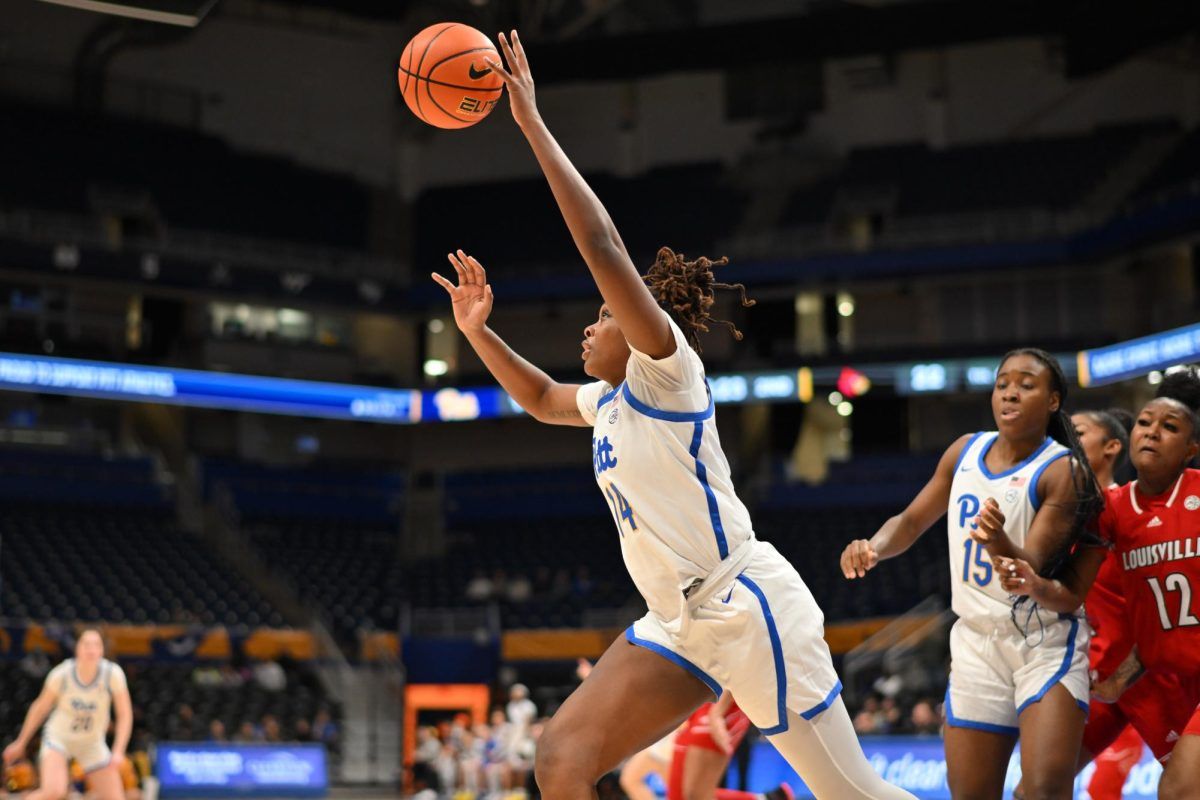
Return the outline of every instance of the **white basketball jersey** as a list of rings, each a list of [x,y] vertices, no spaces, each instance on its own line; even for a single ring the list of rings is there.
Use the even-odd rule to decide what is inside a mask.
[[[658,361],[634,350],[629,358],[624,384],[615,388],[601,381],[580,387],[576,401],[585,420],[593,423],[592,453],[595,477],[614,517],[627,570],[651,611],[667,621],[678,615],[683,590],[709,574],[723,559],[754,535],[748,512],[735,493],[728,464],[718,438],[713,405],[700,360],[674,322],[670,325],[676,341],[676,352]]]
[[[75,659],[66,659],[47,674],[46,685],[57,693],[57,701],[46,723],[45,734],[50,741],[60,743],[90,739],[104,740],[110,718],[112,693],[127,688],[126,678],[120,666],[106,659],[101,661],[94,679],[88,685],[81,682],[75,668]]]
[[[1012,606],[1009,596],[995,576],[990,557],[985,548],[976,544],[969,534],[986,500],[994,497],[1005,517],[1004,531],[1016,546],[1023,548],[1026,534],[1039,508],[1037,485],[1043,471],[1054,461],[1069,454],[1069,449],[1047,437],[1039,448],[1021,463],[1000,473],[992,473],[986,466],[986,455],[998,436],[998,432],[982,432],[974,435],[964,447],[954,470],[947,520],[953,610],[960,618],[1008,620]]]

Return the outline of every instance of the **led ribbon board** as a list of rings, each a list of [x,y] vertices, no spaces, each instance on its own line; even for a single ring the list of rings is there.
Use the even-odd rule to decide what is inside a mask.
[[[159,795],[166,798],[267,797],[273,798],[323,797],[329,788],[325,748],[319,744],[250,744],[168,743],[157,745],[155,756],[155,773],[160,784]]]
[[[1077,356],[1079,382],[1082,387],[1103,385],[1143,375],[1153,370],[1189,361],[1200,359],[1200,324],[1196,324],[1096,349],[1080,351]]]

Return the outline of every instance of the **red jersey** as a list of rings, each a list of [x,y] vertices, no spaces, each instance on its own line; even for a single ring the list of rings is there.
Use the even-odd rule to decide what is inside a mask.
[[[1136,481],[1112,491],[1099,520],[1100,533],[1113,544],[1113,550],[1121,568],[1128,626],[1137,645],[1141,662],[1147,667],[1188,676],[1200,675],[1200,493],[1200,470],[1188,469],[1183,472],[1172,488],[1158,496],[1148,497],[1138,490]]]
[[[1132,643],[1127,626],[1126,605],[1124,597],[1123,574],[1120,559],[1114,551],[1110,551],[1098,571],[1093,584],[1087,593],[1085,608],[1088,621],[1094,632],[1090,642],[1089,655],[1090,668],[1102,679],[1108,677],[1120,664],[1128,654]]]
[[[688,720],[686,728],[677,735],[675,745],[677,749],[692,746],[698,746],[713,750],[720,751],[710,734],[709,716],[713,703],[706,703],[697,709]],[[724,715],[725,724],[735,748],[748,731],[751,722],[735,701],[731,703]]]

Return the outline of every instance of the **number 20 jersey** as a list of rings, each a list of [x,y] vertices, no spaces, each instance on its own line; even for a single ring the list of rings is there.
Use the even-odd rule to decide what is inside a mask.
[[[976,519],[988,498],[994,498],[1005,518],[1004,530],[1016,546],[1023,547],[1026,535],[1040,506],[1037,490],[1038,482],[1046,468],[1055,461],[1068,455],[1070,451],[1048,437],[1027,459],[1007,470],[995,474],[986,467],[986,456],[998,437],[998,432],[975,433],[962,450],[953,475],[947,522],[953,610],[960,618],[977,621],[986,619],[1001,622],[1009,620],[1012,606],[1009,596],[994,573],[990,555],[971,538],[970,532],[977,527]]]
[[[1145,666],[1186,676],[1200,676],[1200,568],[1200,470],[1186,469],[1169,490],[1151,498],[1138,489],[1136,481],[1108,491],[1105,508],[1099,519],[1100,535],[1113,544],[1116,557],[1121,567],[1130,630],[1137,645],[1140,659]]]

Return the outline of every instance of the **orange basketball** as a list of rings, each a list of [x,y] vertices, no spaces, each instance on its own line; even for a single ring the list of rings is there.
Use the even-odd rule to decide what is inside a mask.
[[[476,29],[460,23],[440,23],[425,28],[412,39],[405,48],[399,61],[398,80],[406,105],[424,122],[442,128],[463,128],[476,124],[489,114],[501,96],[504,81],[486,64],[486,58],[500,63],[500,56],[488,37]]]

